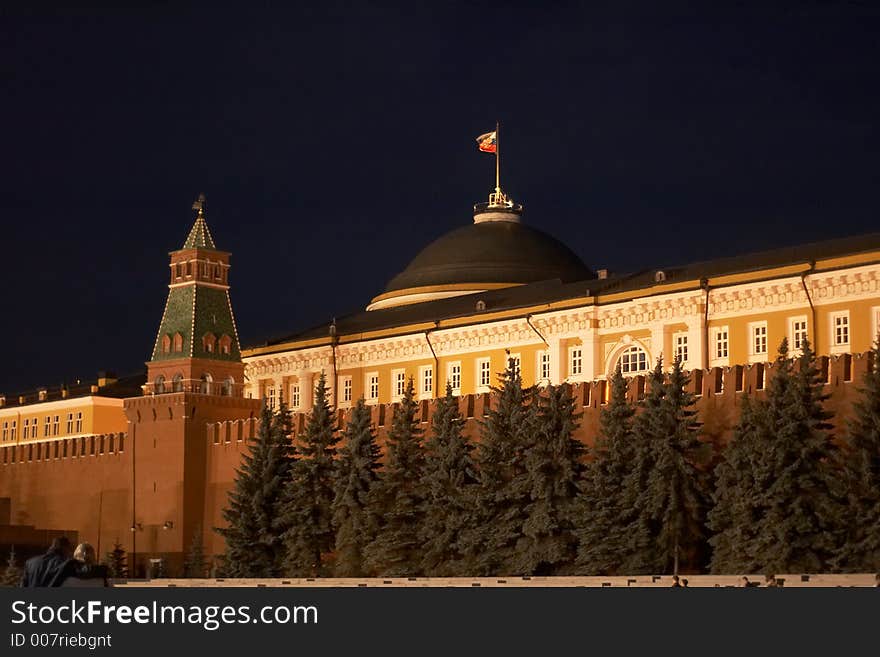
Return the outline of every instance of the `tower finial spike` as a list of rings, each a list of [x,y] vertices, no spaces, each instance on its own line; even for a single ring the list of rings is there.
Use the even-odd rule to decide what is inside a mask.
[[[204,214],[204,209],[206,202],[206,198],[204,193],[200,193],[197,199],[193,204],[192,209],[194,210],[198,210],[198,215],[201,216]]]

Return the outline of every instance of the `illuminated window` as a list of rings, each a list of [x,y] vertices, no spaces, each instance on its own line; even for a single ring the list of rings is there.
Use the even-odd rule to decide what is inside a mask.
[[[54,417],[53,415],[52,432],[53,436],[59,434],[60,424],[60,416],[56,415]]]
[[[476,360],[477,384],[477,388],[479,392],[487,392],[491,384],[491,362],[489,358],[481,358]]]
[[[420,375],[420,388],[422,397],[429,397],[433,395],[433,366],[422,366],[419,371]]]
[[[219,352],[224,355],[230,355],[231,351],[232,338],[225,334],[220,337],[218,341],[219,347]]]
[[[673,348],[674,358],[678,360],[684,365],[688,360],[688,335],[685,333],[677,333],[673,335]]]
[[[548,382],[550,377],[550,354],[549,350],[539,352],[538,357],[538,379],[541,381]]]
[[[374,372],[366,374],[366,386],[365,386],[367,394],[366,399],[373,402],[378,401],[379,395],[379,374]]]
[[[400,401],[405,394],[406,386],[406,378],[405,370],[401,369],[392,371],[392,389],[391,391],[392,401]]]
[[[4,441],[8,440],[8,421],[4,421],[2,425],[2,440]]]
[[[291,409],[299,409],[301,405],[301,389],[299,383],[290,385],[290,405]]]
[[[512,368],[514,376],[521,377],[521,359],[519,354],[509,354],[507,358],[508,360],[508,368]]]
[[[76,433],[81,433],[83,428],[83,414],[80,410],[76,415],[76,419],[75,428]]]
[[[648,371],[648,360],[647,353],[640,347],[634,345],[625,349],[621,354],[619,360],[621,371],[624,374]]]
[[[74,417],[73,413],[68,413],[67,417],[66,426],[66,434],[73,434],[74,421]]]
[[[449,363],[447,375],[448,381],[452,388],[453,394],[461,394],[461,366],[460,362]]]
[[[209,332],[203,336],[203,347],[205,352],[210,353],[214,353],[217,340],[215,335]]]
[[[162,336],[162,353],[169,353],[171,349],[171,337],[167,334]]]
[[[27,417],[24,421],[23,426],[23,439],[28,439],[30,436],[30,421]]]
[[[183,338],[182,333],[176,332],[173,338],[173,346],[174,352],[183,352]]]
[[[768,335],[766,322],[750,324],[750,356],[759,356],[766,355],[768,350]]]
[[[341,381],[342,385],[342,395],[341,393],[342,402],[347,404],[351,403],[353,394],[352,384],[352,380],[350,376],[346,377],[343,377]]]
[[[807,337],[807,321],[805,317],[798,317],[790,319],[790,343],[793,350],[797,351],[801,351],[804,345],[804,341]]]
[[[229,377],[224,380],[221,391],[221,394],[225,396],[232,396],[234,388],[234,377]]]
[[[832,314],[832,337],[834,346],[846,346],[850,344],[849,325],[849,312],[845,311]]]
[[[274,410],[276,407],[276,390],[274,386],[267,386],[265,396],[267,400],[267,405],[269,409]]]
[[[721,327],[714,330],[714,359],[719,360],[727,359],[729,356],[729,332],[727,327]]]
[[[17,427],[17,420],[13,420],[11,421],[10,432],[10,440],[14,440],[16,439]]]
[[[183,378],[182,374],[178,373],[173,377],[172,382],[172,388],[173,392],[183,392]]]
[[[44,434],[43,432],[44,437],[46,437],[50,436],[51,417],[46,415],[45,419],[44,428]]]
[[[161,375],[156,378],[154,385],[154,392],[157,394],[161,394],[165,393],[165,377]]]
[[[569,372],[570,376],[577,376],[583,374],[583,356],[581,347],[572,347],[569,351]]]

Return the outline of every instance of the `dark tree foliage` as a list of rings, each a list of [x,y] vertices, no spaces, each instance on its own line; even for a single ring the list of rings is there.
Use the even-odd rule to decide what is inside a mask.
[[[530,498],[524,512],[524,520],[515,561],[515,571],[528,574],[547,575],[563,574],[572,567],[577,551],[577,538],[575,534],[576,504],[583,468],[584,444],[574,437],[580,415],[577,411],[568,385],[549,386],[545,394],[538,394],[538,415],[532,441],[525,454],[525,483]]]
[[[869,367],[863,378],[859,399],[853,404],[853,414],[848,426],[845,449],[841,457],[841,496],[845,503],[840,517],[843,537],[832,562],[835,567],[846,572],[880,572],[880,336],[869,356]]]
[[[416,418],[418,406],[415,396],[412,379],[410,377],[402,401],[395,407],[391,426],[387,439],[387,462],[371,495],[371,506],[381,522],[376,535],[364,551],[366,568],[371,572],[384,576],[394,577],[419,575],[421,567],[421,546],[418,535],[423,507],[420,480],[424,464],[424,447],[422,443],[422,431]]]
[[[380,451],[372,425],[370,410],[361,397],[353,409],[343,435],[344,441],[337,464],[332,511],[332,523],[335,533],[335,551],[334,574],[339,577],[358,577],[366,574],[363,563],[364,548],[372,539],[376,522],[372,519],[369,505],[370,493],[378,478],[376,471],[380,468]]]
[[[192,539],[188,553],[184,563],[184,578],[203,578],[206,576],[207,566],[204,550],[204,546],[201,526],[197,526],[194,531]]]
[[[707,477],[700,466],[705,457],[705,447],[699,440],[694,395],[685,389],[690,379],[682,369],[680,361],[676,360],[666,383],[660,361],[651,376],[651,391],[647,397],[644,411],[636,417],[633,428],[635,448],[634,467],[628,479],[624,497],[626,508],[632,499],[635,516],[629,526],[630,547],[624,569],[628,573],[671,572],[679,561],[686,568],[698,568],[705,549],[705,521],[708,493]]]
[[[326,378],[322,371],[314,391],[314,402],[303,434],[299,439],[298,449],[299,457],[293,466],[290,482],[285,493],[280,519],[285,529],[282,537],[286,548],[285,571],[287,575],[300,577],[326,574],[324,561],[334,546],[335,533],[332,524],[332,507],[334,499],[334,476],[336,448],[339,439],[335,426],[335,417],[330,406]]]
[[[753,555],[758,521],[760,515],[766,481],[756,481],[756,467],[762,457],[762,451],[767,448],[768,432],[766,413],[766,404],[744,395],[741,402],[740,415],[732,440],[725,446],[720,463],[715,468],[714,475],[713,506],[708,515],[708,525],[714,534],[709,541],[713,548],[710,566],[712,572],[717,574],[750,573],[759,570]]]
[[[836,521],[840,511],[834,497],[834,487],[836,451],[831,440],[829,419],[832,415],[824,410],[823,403],[829,396],[822,393],[822,382],[810,344],[805,339],[802,354],[797,360],[797,370],[788,357],[787,341],[783,340],[780,349],[780,370],[771,380],[767,395],[769,439],[759,462],[757,475],[765,490],[762,513],[758,523],[754,554],[758,567],[765,572],[820,572],[826,568],[837,546]]]
[[[18,564],[14,546],[12,546],[10,551],[2,578],[0,578],[0,586],[15,587],[19,585],[21,581],[23,572],[22,568]]]
[[[281,575],[285,551],[278,520],[285,491],[288,486],[294,461],[294,450],[290,436],[292,425],[291,416],[285,404],[281,402],[277,413],[273,414],[266,404],[262,407],[259,427],[255,437],[248,441],[248,449],[236,474],[233,487],[229,494],[228,505],[222,512],[228,527],[215,529],[225,538],[226,550],[223,560],[225,575],[231,577],[276,577]]]
[[[582,575],[614,574],[618,572],[622,558],[629,546],[628,526],[632,519],[629,515],[630,508],[623,506],[624,483],[632,465],[634,452],[632,426],[635,407],[627,401],[627,384],[619,364],[610,382],[610,399],[600,412],[600,430],[592,451],[592,460],[587,463],[582,484],[582,494],[578,501],[579,512],[576,523],[578,542],[576,572]]]
[[[128,578],[127,556],[126,552],[121,543],[117,542],[114,543],[114,547],[112,551],[107,553],[105,560],[108,567],[109,576],[112,578]]]
[[[477,479],[476,467],[472,455],[474,448],[472,441],[462,433],[464,421],[459,411],[459,398],[453,395],[451,384],[447,383],[446,396],[438,400],[432,419],[432,433],[425,443],[425,459],[422,480],[424,498],[422,520],[419,535],[422,546],[421,570],[428,576],[464,576],[470,574],[467,570],[466,555],[462,542],[469,528],[475,528],[474,504]]]
[[[526,518],[526,509],[531,501],[525,460],[526,452],[533,442],[538,413],[534,387],[523,389],[520,374],[514,361],[510,358],[506,371],[500,375],[500,387],[493,389],[493,403],[481,425],[481,440],[478,450],[480,481],[476,496],[477,528],[466,533],[462,543],[473,575],[500,575],[529,574],[521,571],[517,551]]]

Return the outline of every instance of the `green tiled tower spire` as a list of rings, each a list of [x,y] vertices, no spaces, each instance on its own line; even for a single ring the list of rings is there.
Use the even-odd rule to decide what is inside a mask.
[[[168,297],[152,355],[151,362],[190,358],[218,361],[241,362],[240,346],[229,295],[228,275],[230,254],[216,249],[205,218],[205,197],[201,194],[192,207],[198,211],[195,221],[181,249],[170,253],[171,276]]]

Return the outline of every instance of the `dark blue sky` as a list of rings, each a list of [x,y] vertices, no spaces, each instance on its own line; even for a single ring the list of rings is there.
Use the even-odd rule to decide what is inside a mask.
[[[94,376],[99,369],[136,372],[152,349],[166,294],[167,252],[180,247],[194,217],[189,207],[200,191],[208,196],[208,220],[218,247],[233,251],[232,298],[244,346],[364,307],[424,244],[471,219],[470,205],[485,198],[493,183],[493,158],[477,151],[473,138],[502,120],[503,187],[526,208],[524,220],[566,241],[591,267],[621,270],[675,264],[877,229],[880,138],[880,10],[874,2],[709,4],[701,10],[671,9],[669,3],[515,3],[502,9],[487,2],[417,6],[371,3],[316,4],[313,9],[187,9],[163,2],[134,9],[56,9],[28,2],[0,7],[0,54],[2,139],[0,268],[4,283],[0,322],[0,392]]]

